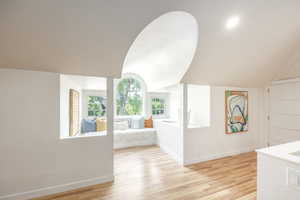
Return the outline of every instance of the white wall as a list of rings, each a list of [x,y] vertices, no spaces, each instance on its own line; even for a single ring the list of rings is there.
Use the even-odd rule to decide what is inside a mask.
[[[112,133],[111,127],[107,136],[102,136],[67,139],[60,139],[60,95],[59,74],[53,73],[0,69],[0,125],[1,129],[0,140],[0,199],[28,199],[32,197],[71,189],[112,180],[113,176]]]
[[[211,118],[209,127],[199,128],[186,128],[184,131],[184,163],[187,164],[195,163],[216,158],[235,154],[243,152],[252,151],[261,146],[261,138],[263,123],[262,124],[263,108],[263,89],[252,89],[240,88],[242,90],[247,90],[249,97],[249,129],[248,133],[225,135],[225,89],[233,89],[237,90],[238,88],[215,87],[211,87]]]
[[[188,106],[187,110],[188,114],[188,127],[205,127],[209,126],[210,122],[210,87],[208,86],[198,85],[194,85],[188,84],[187,87],[187,100]]]
[[[179,84],[165,88],[168,94],[168,110],[169,116],[167,116],[173,120],[165,119],[167,120],[160,119],[154,120],[154,126],[157,131],[157,142],[160,147],[163,151],[167,153],[174,159],[181,164],[183,164],[183,130],[184,132],[183,125],[183,106],[184,88],[185,88],[183,84]]]
[[[174,159],[180,163],[182,163],[183,159],[182,144],[182,130],[179,123],[171,123],[160,121],[156,121],[155,123],[155,127],[157,131],[157,142],[160,147],[163,151],[167,153]]]
[[[106,90],[107,88],[106,78],[100,77],[83,76],[73,75],[63,75],[65,76],[71,81],[77,84],[78,86],[79,84],[81,88],[85,90],[94,90],[99,91],[97,90],[103,91],[101,90]]]
[[[285,143],[297,140],[300,140],[300,92],[299,94],[300,88],[300,79],[294,79],[292,80],[274,82],[270,89],[270,115],[269,144],[273,145]]]
[[[181,107],[181,89],[182,89],[181,85],[174,85],[174,86],[167,88],[167,90],[169,94],[169,118],[179,121],[180,121],[180,113],[182,112]]]

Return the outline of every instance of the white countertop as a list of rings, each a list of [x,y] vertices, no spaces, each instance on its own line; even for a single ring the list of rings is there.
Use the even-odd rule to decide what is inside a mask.
[[[295,141],[297,142],[288,143],[280,145],[274,146],[256,150],[257,153],[259,153],[267,155],[280,159],[291,162],[295,164],[299,164],[300,166],[300,141]],[[298,155],[294,155],[292,154],[296,152],[298,152]]]

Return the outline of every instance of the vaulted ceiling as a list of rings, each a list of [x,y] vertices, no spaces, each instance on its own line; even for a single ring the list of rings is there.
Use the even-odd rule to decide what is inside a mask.
[[[122,73],[133,73],[138,75],[143,78],[149,91],[152,91],[173,85],[179,83],[191,64],[197,47],[198,33],[198,27],[197,22],[193,16],[185,12],[175,11],[177,12],[169,12],[159,17],[149,24],[138,36],[131,46],[124,61],[123,69]]]
[[[43,1],[33,0],[0,0],[0,67],[36,70],[95,76],[121,77],[122,67],[128,50],[135,39],[144,28],[155,19],[163,14],[173,11],[186,11],[196,18],[199,28],[199,34],[197,50],[190,67],[182,78],[181,82],[204,84],[249,87],[260,87],[275,79],[294,77],[300,75],[299,49],[300,45],[300,0],[270,0],[266,1],[256,0],[188,0],[184,1],[164,0],[133,0],[129,1],[119,0],[106,1],[102,0],[47,0]],[[240,15],[240,24],[236,29],[228,31],[224,27],[226,20],[233,15]]]

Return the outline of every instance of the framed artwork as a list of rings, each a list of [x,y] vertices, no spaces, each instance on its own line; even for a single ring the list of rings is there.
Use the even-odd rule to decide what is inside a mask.
[[[248,92],[246,91],[236,91],[226,90],[225,93],[225,126],[226,134],[240,133],[249,131],[248,130],[249,125],[248,119],[249,121],[248,110]]]
[[[79,92],[73,89],[70,89],[69,94],[69,112],[70,110],[69,119],[69,136],[74,136],[78,134],[79,132],[79,97],[80,97]]]

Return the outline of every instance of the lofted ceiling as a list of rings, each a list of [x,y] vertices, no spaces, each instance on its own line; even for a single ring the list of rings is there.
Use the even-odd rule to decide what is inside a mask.
[[[198,33],[198,29],[197,22],[193,16],[185,12],[180,12],[169,12],[159,17],[152,22],[140,33],[131,46],[124,61],[123,69],[123,73],[133,73],[138,75],[143,78],[146,83],[148,90],[152,91],[176,84],[180,81],[189,67],[193,59],[197,47]]]
[[[129,48],[140,32],[156,18],[168,12],[177,11],[185,11],[195,17],[199,25],[197,51],[191,64],[181,81],[186,83],[251,87],[258,87],[263,86],[271,80],[298,76],[300,72],[299,57],[295,51],[299,51],[300,7],[300,0],[270,0],[266,1],[256,0],[188,0],[184,1],[162,0],[133,0],[129,1],[117,0],[106,1],[102,0],[47,0],[43,1],[35,0],[0,0],[0,67],[47,71],[81,75],[115,77],[121,77],[123,64]],[[232,15],[237,15],[241,18],[239,26],[229,31],[225,29],[226,20]]]

